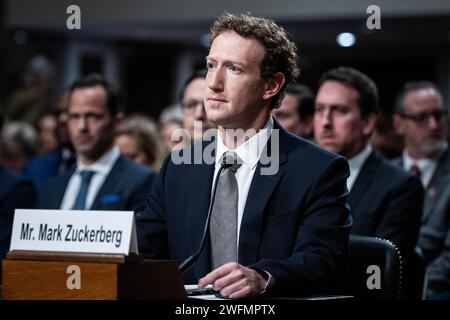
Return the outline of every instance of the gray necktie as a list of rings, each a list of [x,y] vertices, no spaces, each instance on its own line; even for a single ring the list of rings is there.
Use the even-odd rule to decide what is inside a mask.
[[[222,156],[221,163],[225,163],[232,166],[225,167],[222,171],[218,179],[216,193],[211,215],[210,231],[211,245],[211,260],[213,269],[232,261],[237,262],[237,243],[238,209],[238,186],[235,174],[236,170],[240,167],[242,161],[237,156],[234,152],[227,152]]]

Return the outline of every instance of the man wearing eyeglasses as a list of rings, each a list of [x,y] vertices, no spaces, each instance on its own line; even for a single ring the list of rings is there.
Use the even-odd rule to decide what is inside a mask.
[[[190,137],[189,141],[192,142],[203,139],[203,135],[207,130],[214,127],[214,126],[207,118],[203,101],[206,87],[206,70],[197,70],[188,78],[181,93],[181,100],[183,119],[183,127],[189,131]]]
[[[442,96],[439,90],[433,83],[422,81],[406,83],[397,100],[396,109],[393,118],[393,125],[396,132],[404,139],[405,146],[402,156],[394,161],[398,164],[418,177],[421,181],[426,191],[422,221],[418,243],[416,250],[420,253],[428,266],[429,284],[428,297],[440,299],[445,298],[450,300],[450,234],[449,230],[450,218],[450,154],[446,140],[447,126],[447,110],[444,109]]]

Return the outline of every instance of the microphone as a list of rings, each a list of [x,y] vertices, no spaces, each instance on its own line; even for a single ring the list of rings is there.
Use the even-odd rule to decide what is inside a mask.
[[[193,265],[196,262],[202,251],[204,246],[206,237],[208,233],[209,229],[211,214],[213,206],[215,200],[215,196],[216,192],[218,179],[223,169],[228,168],[233,165],[226,163],[225,158],[224,158],[221,166],[216,176],[214,181],[212,195],[212,199],[210,203],[203,233],[199,248],[195,253],[186,259],[180,264],[179,268],[182,275],[184,275]]]

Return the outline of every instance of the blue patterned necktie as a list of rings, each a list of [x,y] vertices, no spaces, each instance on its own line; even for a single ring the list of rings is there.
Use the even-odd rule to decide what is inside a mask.
[[[91,180],[95,172],[93,171],[88,171],[84,170],[79,173],[81,177],[81,182],[79,191],[76,199],[72,208],[74,210],[84,210],[86,205],[86,200],[89,187]]]

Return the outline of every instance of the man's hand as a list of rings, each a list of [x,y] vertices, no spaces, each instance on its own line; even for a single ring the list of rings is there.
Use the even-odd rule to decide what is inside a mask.
[[[221,296],[226,296],[232,298],[239,298],[255,296],[262,292],[265,288],[267,282],[261,274],[254,270],[243,266],[235,262],[230,262],[214,270],[199,280],[198,285],[201,289],[202,288],[209,284],[213,284],[213,288],[218,291],[220,291]]]

